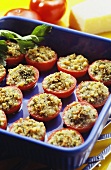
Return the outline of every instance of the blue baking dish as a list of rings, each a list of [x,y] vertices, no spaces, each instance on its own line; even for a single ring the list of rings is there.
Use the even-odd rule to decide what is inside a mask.
[[[1,154],[5,147],[6,152],[14,156],[20,156],[35,160],[57,170],[73,170],[85,163],[94,145],[101,133],[107,121],[110,114],[111,96],[110,95],[104,106],[99,111],[99,116],[97,121],[92,129],[89,133],[83,135],[85,142],[81,145],[77,147],[71,148],[64,148],[51,145],[45,142],[37,141],[37,140],[22,136],[8,132],[8,130],[0,130],[0,148]],[[42,43],[42,44],[46,45],[50,47],[56,51],[58,55],[58,57],[67,55],[72,53],[81,54],[87,57],[90,63],[97,59],[111,59],[111,40],[109,39],[85,33],[70,29],[57,26],[52,24],[52,31],[48,35]],[[21,35],[25,35],[30,34],[33,29],[38,25],[43,24],[44,22],[16,17],[4,17],[0,19],[0,29],[4,29],[13,31]],[[27,106],[27,102],[30,97],[37,93],[43,92],[41,84],[42,81],[45,76],[56,71],[57,70],[56,66],[48,72],[40,73],[40,77],[38,82],[34,89],[23,94],[24,96],[22,106],[18,113],[11,115],[7,117],[8,121],[8,127],[15,121],[21,117],[25,117],[28,116]],[[75,91],[69,98],[62,99],[63,105],[62,111],[58,117],[51,121],[45,124],[47,129],[46,138],[54,130],[59,129],[63,127],[63,123],[61,117],[62,112],[64,107],[68,104],[75,100],[76,100]],[[5,79],[0,85],[1,87],[5,85]],[[82,78],[77,80],[82,81]],[[83,79],[88,78],[87,76]],[[49,23],[45,23],[50,25]]]

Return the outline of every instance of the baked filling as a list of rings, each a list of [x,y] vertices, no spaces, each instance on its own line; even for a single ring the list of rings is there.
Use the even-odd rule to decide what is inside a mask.
[[[6,120],[6,118],[2,110],[0,110],[0,126],[3,126]]]
[[[109,94],[109,90],[108,89],[103,83],[94,81],[83,81],[85,82],[81,82],[81,83],[78,90],[77,91],[77,92],[80,98],[81,96],[82,100],[84,100],[92,104],[99,104],[103,102],[107,98]]]
[[[13,84],[17,86],[23,86],[28,84],[34,81],[35,81],[35,71],[33,66],[31,66],[19,64],[17,67],[7,70],[9,71],[9,75],[7,81],[7,85]]]
[[[0,64],[0,77],[4,76],[5,72],[5,70],[4,66]]]
[[[80,71],[84,69],[88,66],[88,60],[82,55],[76,55],[75,53],[70,55],[69,55],[65,57],[60,57],[58,63],[62,68],[74,71]]]
[[[51,116],[55,114],[56,114],[59,109],[60,103],[61,103],[61,99],[60,99],[57,97],[51,94],[44,93],[40,93],[42,94],[36,95],[33,97],[32,98],[28,104],[28,109],[31,114],[33,114],[46,117]]]
[[[94,76],[96,80],[101,81],[108,82],[106,81],[111,81],[111,62],[107,60],[102,60],[104,61],[100,60],[98,60],[94,62],[90,67],[89,72],[90,72],[92,76]]]
[[[86,104],[82,104],[79,102],[72,102],[74,103],[70,106],[69,107],[64,113],[64,114],[63,118],[66,124],[67,125],[71,125],[72,127],[75,126],[79,128],[81,128],[90,124],[94,122],[95,122],[96,117],[97,113],[96,109],[93,109],[90,105]]]
[[[75,131],[70,129],[70,130],[66,128],[65,130],[61,130],[54,133],[56,134],[52,135],[51,139],[48,140],[48,143],[58,146],[67,147],[74,147],[79,145],[83,143],[82,138],[81,140],[80,134],[79,134]]]
[[[35,139],[40,140],[44,139],[45,134],[46,130],[46,129],[43,122],[39,122],[29,118],[30,117],[28,117],[24,119],[22,118],[21,118],[17,121],[13,123],[12,127],[10,128],[10,132],[13,132],[24,136],[31,137]]]
[[[74,80],[73,80],[71,75],[61,71],[60,72],[56,72],[52,74],[51,74],[44,78],[43,85],[43,87],[50,90],[59,91],[71,89],[69,88],[74,84]]]
[[[0,88],[0,109],[3,110],[8,110],[13,107],[18,106],[18,101],[21,100],[21,96],[19,91],[17,89],[10,87],[12,88]]]
[[[8,49],[6,57],[9,58],[13,57],[17,58],[21,55],[20,48],[18,44],[14,42],[7,41],[7,45]]]
[[[42,62],[50,60],[54,58],[55,58],[56,54],[55,51],[54,51],[50,48],[46,46],[47,47],[43,46],[36,46],[35,48],[31,49],[28,50],[27,54],[29,59],[37,62]]]

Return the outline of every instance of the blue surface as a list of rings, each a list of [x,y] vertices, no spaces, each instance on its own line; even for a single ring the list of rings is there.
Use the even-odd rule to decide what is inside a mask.
[[[4,146],[9,153],[17,155],[24,155],[24,157],[30,157],[36,160],[46,164],[57,169],[71,170],[81,165],[85,162],[89,155],[104,126],[106,123],[109,116],[109,110],[111,102],[111,94],[109,98],[103,108],[99,110],[99,117],[95,125],[89,133],[83,135],[85,140],[84,144],[80,146],[73,148],[66,148],[58,147],[50,145],[45,142],[37,141],[36,140],[10,133],[8,131],[0,130],[0,147]],[[88,58],[89,62],[90,63],[97,59],[111,59],[111,40],[97,36],[87,34],[69,29],[63,28],[58,26],[52,25],[53,27],[52,32],[47,36],[45,40],[42,44],[50,47],[56,51],[58,55],[58,57],[67,55],[72,53],[81,54]],[[19,18],[17,17],[5,17],[0,19],[0,29],[7,29],[18,33],[24,35],[30,34],[33,29],[38,25],[43,24],[43,22]],[[49,71],[44,73],[40,73],[40,77],[38,82],[35,87],[31,90],[23,93],[24,99],[20,111],[17,113],[12,115],[8,115],[8,125],[9,125],[21,117],[25,117],[29,115],[27,109],[27,103],[30,97],[34,95],[43,91],[41,84],[44,77],[49,74],[54,72],[57,70],[56,66]],[[63,112],[61,111],[60,115],[52,121],[45,123],[47,132],[46,139],[49,134],[54,130],[63,127],[63,124],[61,116]],[[62,99],[63,106],[62,110],[63,110],[66,105],[72,102],[77,99],[74,92],[71,96],[65,99]],[[88,74],[82,78],[77,79],[79,84],[82,80],[89,80]],[[1,86],[5,86],[5,79],[0,85]]]

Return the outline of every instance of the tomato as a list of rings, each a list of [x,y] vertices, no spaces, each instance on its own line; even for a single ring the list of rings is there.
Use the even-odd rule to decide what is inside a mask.
[[[20,55],[16,57],[12,57],[6,58],[6,63],[8,67],[13,67],[17,65],[21,62],[22,62],[24,58],[24,54],[20,54]]]
[[[62,71],[72,75],[73,76],[77,78],[80,77],[84,76],[87,72],[88,68],[88,66],[82,70],[78,70],[80,71],[66,69],[60,66],[59,62],[57,62],[57,66],[59,71]]]
[[[63,75],[63,72],[56,72],[54,74],[50,74],[50,75],[45,77],[43,80],[42,85],[44,92],[53,94],[60,98],[64,98],[68,97],[73,93],[76,86],[77,81],[74,77],[70,75],[71,77],[70,77],[72,84],[66,89],[58,89],[61,87],[58,87],[63,85],[64,87],[64,84],[67,84],[69,79],[67,77],[66,79],[62,80],[59,78],[62,77],[60,78],[64,77],[62,78],[66,77]],[[56,73],[58,74],[58,73],[62,76],[59,77],[59,75],[56,76]],[[55,87],[56,85],[56,89],[53,89],[52,86]],[[65,73],[64,74],[68,75],[70,74]],[[67,79],[67,82],[65,82],[66,80]]]
[[[77,78],[80,77],[84,76],[87,72],[89,64],[88,65],[88,60],[84,57],[81,55],[75,55],[75,53],[70,55],[69,55],[65,57],[59,57],[58,61],[57,62],[57,67],[59,71],[62,71],[72,75],[73,76]]]
[[[0,110],[0,128],[2,129],[6,129],[7,127],[7,119],[4,111],[2,110]]]
[[[24,118],[21,118],[14,122],[12,124],[9,128],[9,131],[17,134],[33,138],[37,140],[39,140],[44,141],[46,132],[46,130],[45,126],[43,122],[38,122],[33,119],[32,119],[28,117]]]
[[[11,114],[17,112],[20,108],[22,103],[23,95],[20,89],[15,86],[4,86],[6,87],[2,87],[0,92],[1,92],[2,103],[1,101],[0,106],[5,113],[7,114]]]
[[[8,40],[7,42],[6,40],[6,42],[8,49],[6,56],[6,63],[8,67],[12,67],[17,65],[23,61],[25,57],[25,55],[20,52],[20,48],[18,44],[16,42],[12,42]]]
[[[41,121],[46,122],[51,120],[57,117],[59,114],[62,108],[62,103],[60,99],[56,96],[51,94],[43,93],[35,95],[33,97],[32,96],[28,102],[28,106],[27,104],[29,114],[35,119],[39,121]]]
[[[30,19],[41,20],[41,17],[39,16],[40,15],[35,12],[31,10],[22,8],[14,8],[16,9],[12,9],[8,11],[3,15],[6,16],[16,16],[28,18]]]
[[[43,21],[48,22],[55,22],[61,19],[64,14],[66,10],[66,6],[67,6],[66,0],[30,0],[30,6],[29,8],[34,11],[38,13],[41,17]]]
[[[34,87],[37,82],[39,77],[39,73],[38,69],[37,69],[34,67],[29,65],[25,65],[19,64],[18,66],[12,69],[11,68],[11,72],[9,69],[9,73],[7,75],[6,80],[6,84],[9,85],[17,86],[20,90],[25,91],[30,89]],[[30,83],[29,80],[27,83],[27,79],[30,79]],[[31,77],[31,73],[33,74]],[[25,70],[26,69],[28,70]]]
[[[59,129],[52,132],[49,136],[47,142],[50,144],[56,145],[57,146],[66,147],[70,148],[68,147],[74,147],[82,144],[83,142],[84,144],[84,140],[82,136],[79,132],[74,129],[68,128],[61,128],[63,129]]]
[[[0,82],[2,82],[6,75],[6,70],[4,66],[2,65],[0,65]]]
[[[105,84],[105,85],[109,85],[107,86],[111,85],[111,61],[109,60],[99,60],[95,61],[91,64],[90,65],[88,69],[88,73],[91,79],[95,81],[99,81]]]
[[[82,102],[85,101],[91,104],[93,107],[98,108],[102,107],[105,103],[109,96],[109,90],[103,83],[95,81],[83,81],[79,84],[78,85],[76,89],[76,94],[78,101]]]
[[[80,133],[84,133],[88,131],[92,128],[96,121],[98,117],[98,113],[96,109],[93,106],[86,102],[73,102],[71,103],[65,107],[63,111],[63,115],[62,115],[64,123],[66,126],[67,127],[74,129],[80,132]]]
[[[40,71],[47,71],[51,69],[55,64],[57,60],[57,56],[56,52],[51,49],[51,48],[43,46],[39,46],[41,47],[37,47],[36,51],[35,49],[31,49],[34,51],[32,52],[32,50],[30,55],[30,50],[31,50],[30,48],[28,53],[27,51],[27,55],[26,53],[25,57],[27,64],[31,65],[35,67]],[[34,57],[32,59],[32,54],[33,52]],[[43,59],[45,58],[46,60]]]

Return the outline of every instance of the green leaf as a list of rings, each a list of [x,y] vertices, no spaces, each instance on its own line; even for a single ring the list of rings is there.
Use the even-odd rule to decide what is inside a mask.
[[[32,48],[35,46],[35,43],[30,40],[25,40],[17,39],[18,45],[19,43],[21,53],[24,53],[25,54],[27,49]]]
[[[0,36],[5,38],[8,39],[20,38],[22,37],[18,34],[14,32],[7,30],[0,30]]]
[[[44,25],[40,25],[36,27],[35,28],[32,32],[31,35],[35,35],[39,37],[43,37],[49,33],[50,31],[51,33],[52,26],[50,26],[43,24]]]
[[[7,52],[8,48],[5,40],[0,40],[0,52]]]

